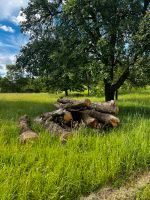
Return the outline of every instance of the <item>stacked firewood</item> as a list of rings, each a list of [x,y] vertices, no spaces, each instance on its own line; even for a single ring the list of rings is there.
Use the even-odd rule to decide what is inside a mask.
[[[69,135],[69,133],[73,130],[77,128],[82,124],[86,125],[85,126],[97,129],[102,129],[107,126],[112,127],[117,127],[120,122],[120,120],[115,116],[118,112],[119,110],[114,100],[108,101],[109,102],[97,103],[92,103],[89,99],[81,100],[73,100],[66,98],[60,98],[54,106],[58,109],[57,110],[50,112],[48,112],[44,113],[36,118],[35,121],[39,123],[44,125],[44,126],[50,133],[54,133],[60,135]]]

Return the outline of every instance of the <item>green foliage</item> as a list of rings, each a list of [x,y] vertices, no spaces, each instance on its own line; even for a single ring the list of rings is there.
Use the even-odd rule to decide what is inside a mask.
[[[149,98],[150,88],[146,90],[142,90],[137,93],[120,96],[119,106],[120,110],[119,115],[121,122],[121,126],[107,133],[102,132],[98,133],[93,130],[83,128],[76,133],[70,139],[66,145],[61,145],[57,137],[52,137],[40,126],[34,124],[33,129],[38,133],[40,137],[38,141],[34,143],[29,143],[25,145],[20,145],[18,139],[19,133],[18,124],[18,120],[21,115],[27,114],[33,118],[40,114],[54,109],[53,104],[59,96],[44,94],[1,94],[0,97],[0,145],[1,149],[0,154],[0,200],[9,200],[18,199],[23,200],[30,199],[35,200],[39,199],[44,200],[56,200],[61,199],[68,200],[77,199],[81,196],[89,193],[108,184],[119,185],[130,176],[138,172],[149,169],[150,165],[149,144],[150,134],[149,136],[150,128],[149,124],[150,110]],[[91,98],[92,101],[100,101],[96,98]]]
[[[79,89],[84,84],[89,88],[100,81],[104,81],[105,89],[105,96],[107,100],[114,98],[115,91],[119,89],[128,78],[135,85],[146,85],[148,81],[143,81],[149,67],[149,45],[148,41],[149,35],[149,1],[144,1],[140,0],[134,1],[129,0],[125,1],[115,0],[106,1],[108,0],[98,1],[76,0],[60,1],[56,0],[52,1],[45,0],[34,1],[36,0],[30,0],[27,7],[21,11],[26,17],[26,21],[21,24],[23,33],[30,33],[30,41],[22,50],[17,60],[18,66],[37,76],[50,76],[50,79],[54,82],[55,88],[63,90],[72,89],[72,88]],[[59,84],[56,80],[56,76],[59,80]]]

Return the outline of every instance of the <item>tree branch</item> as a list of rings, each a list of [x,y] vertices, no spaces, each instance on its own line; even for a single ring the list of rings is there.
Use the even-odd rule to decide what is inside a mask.
[[[129,67],[126,68],[126,69],[120,77],[116,83],[111,86],[116,90],[120,88],[128,77],[129,75]]]

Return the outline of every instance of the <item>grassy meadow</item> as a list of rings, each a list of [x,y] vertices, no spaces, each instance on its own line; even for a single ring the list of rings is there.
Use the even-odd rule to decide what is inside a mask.
[[[20,116],[25,114],[29,115],[32,119],[43,112],[50,111],[54,109],[53,103],[55,102],[59,95],[49,94],[0,94],[0,200],[71,200],[78,199],[83,196],[104,186],[108,185],[119,186],[130,177],[134,175],[150,169],[150,86],[145,90],[143,89],[131,94],[122,94],[119,98],[118,104],[120,109],[119,116],[121,123],[119,127],[105,133],[96,131],[86,128],[82,128],[70,139],[66,145],[61,145],[59,139],[51,136],[39,125],[33,124],[33,130],[39,133],[40,138],[37,142],[20,145],[18,139],[20,132],[18,126],[18,120]],[[102,101],[102,98],[91,97],[91,101]],[[142,194],[138,194],[138,197],[144,198]],[[143,190],[147,191],[147,187]]]

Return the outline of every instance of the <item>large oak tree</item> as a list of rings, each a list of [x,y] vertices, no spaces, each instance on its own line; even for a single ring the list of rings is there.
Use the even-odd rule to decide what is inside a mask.
[[[150,0],[81,0],[55,0],[51,1],[45,0],[30,0],[27,8],[25,8],[22,12],[26,17],[26,21],[23,22],[21,26],[23,32],[28,32],[30,35],[30,41],[28,45],[22,49],[21,53],[18,57],[18,64],[21,66],[34,73],[40,73],[45,72],[52,75],[56,71],[64,69],[64,73],[72,73],[72,79],[77,79],[77,73],[80,78],[77,80],[82,82],[84,74],[89,71],[93,73],[95,76],[104,81],[105,89],[105,99],[108,100],[114,99],[115,92],[122,86],[124,82],[128,79],[135,84],[140,84],[147,83],[142,79],[148,74],[150,57],[148,37],[150,33],[149,12],[149,6]],[[34,48],[37,44],[41,44],[38,48]],[[74,80],[72,83],[75,84]]]

